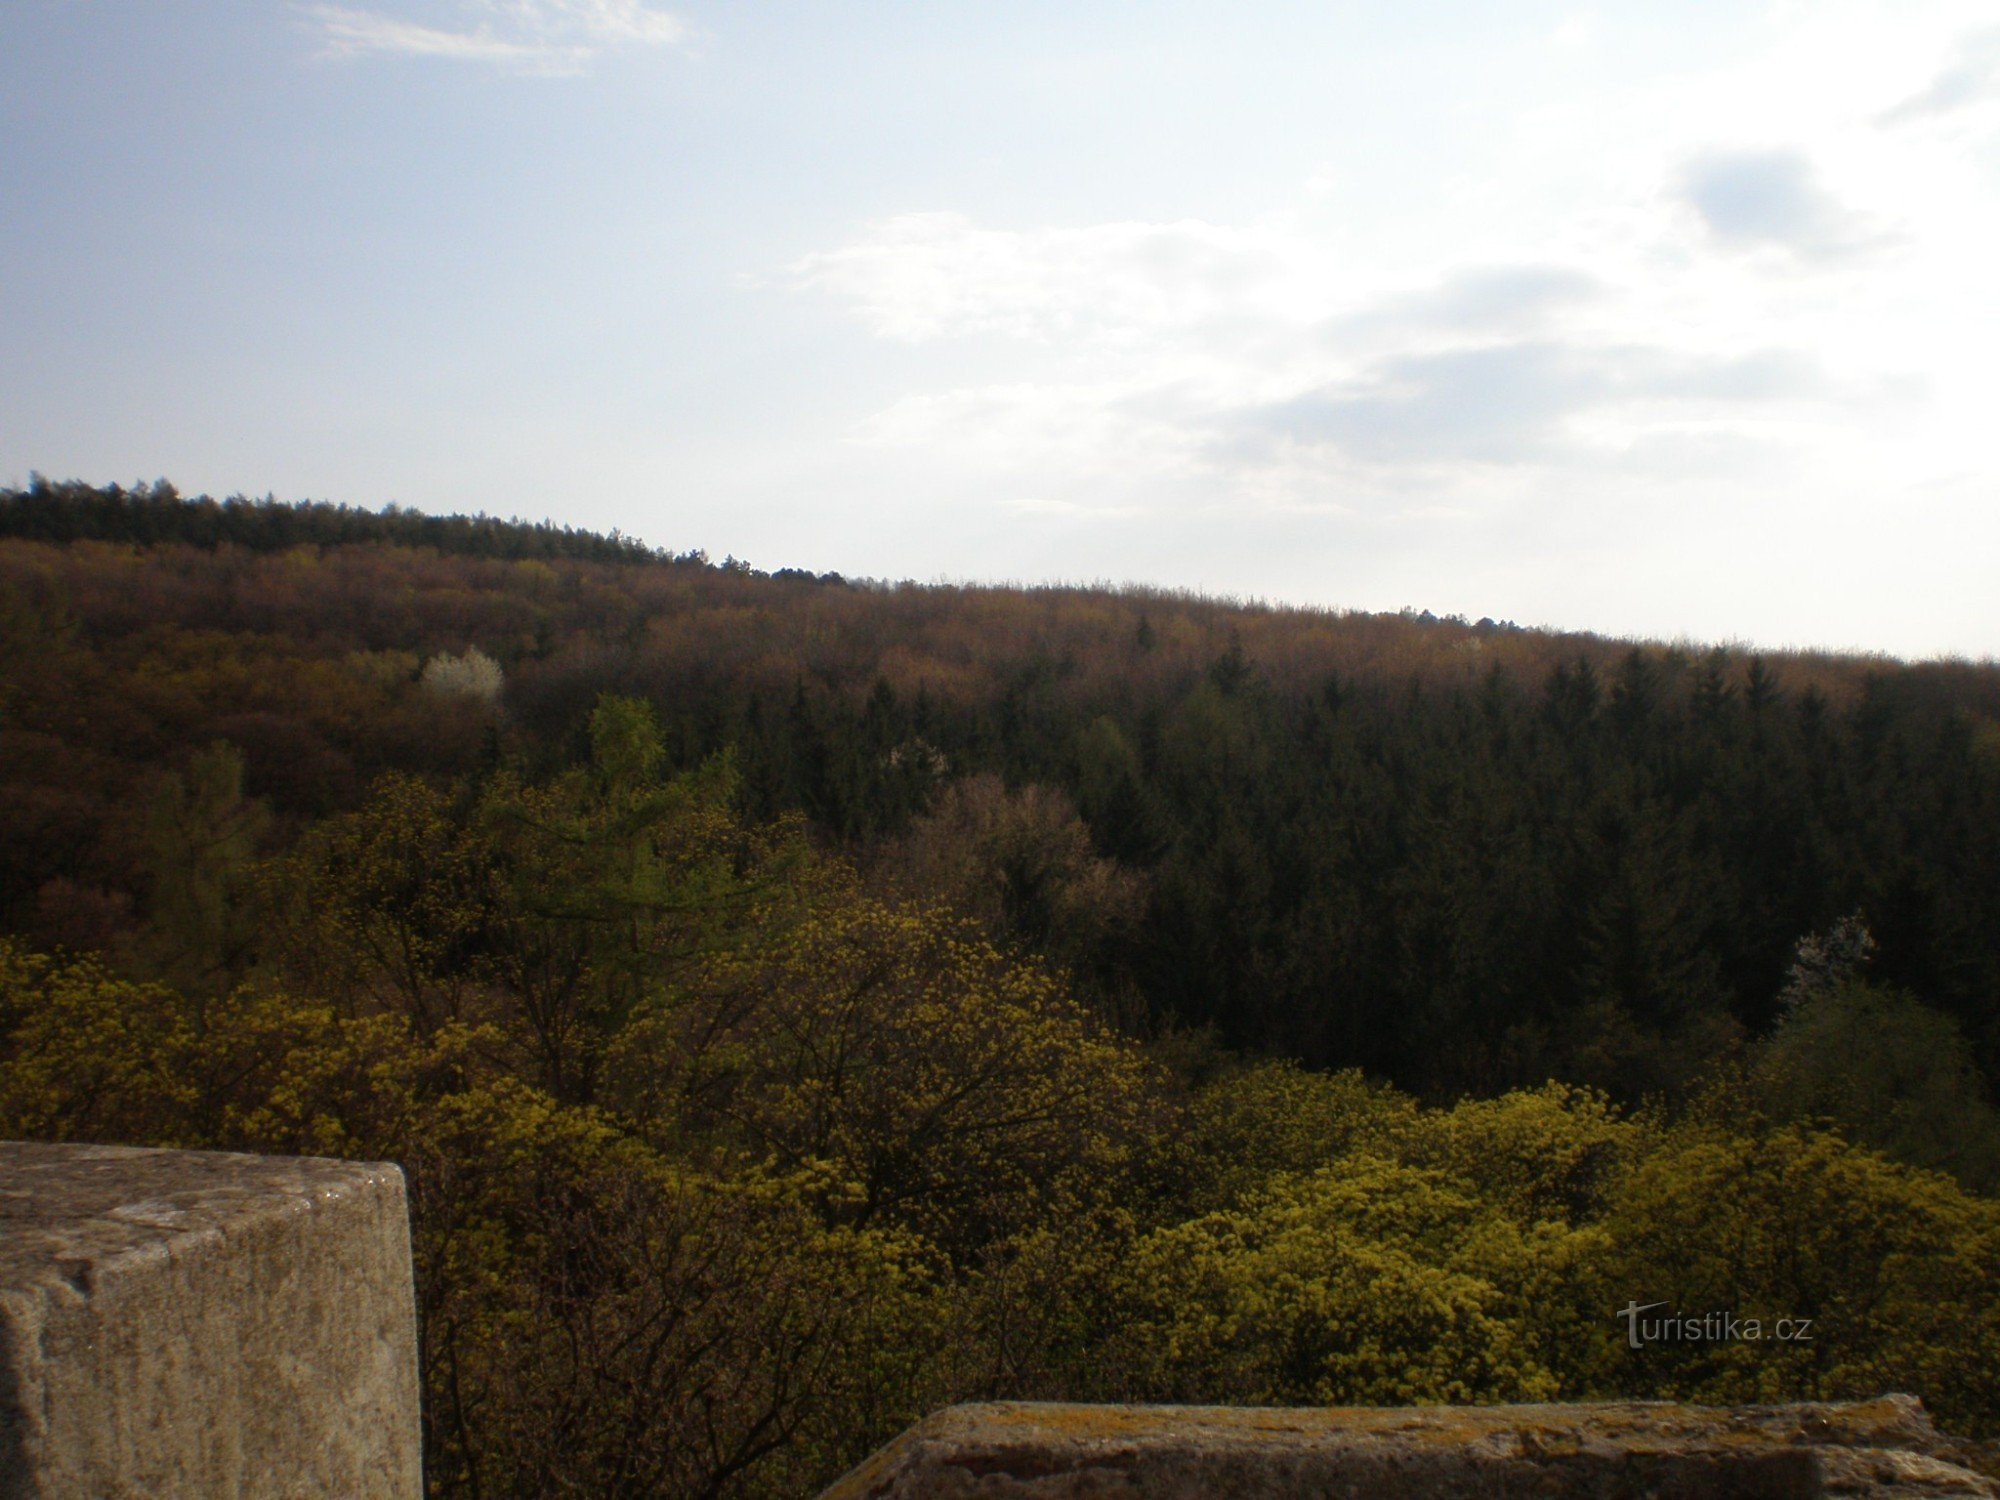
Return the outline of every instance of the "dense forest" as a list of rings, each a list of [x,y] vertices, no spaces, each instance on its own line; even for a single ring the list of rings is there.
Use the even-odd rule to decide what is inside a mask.
[[[1651,1393],[1734,1400],[1915,1390],[1962,1433],[2000,1434],[2000,919],[2000,666],[1617,641],[1452,618],[1276,608],[1155,591],[889,585],[669,552],[545,525],[35,482],[0,494],[0,1135],[183,1144],[397,1159],[413,1184],[431,1487],[436,1494],[807,1494],[929,1406],[979,1395],[1313,1403],[1536,1399]],[[1812,1340],[1626,1347],[1612,1311],[1629,1300],[1814,1321]]]

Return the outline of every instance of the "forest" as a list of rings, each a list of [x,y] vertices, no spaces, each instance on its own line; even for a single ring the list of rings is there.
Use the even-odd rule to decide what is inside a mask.
[[[985,1397],[1370,1405],[1655,1395],[1730,1402],[1917,1392],[1951,1431],[2000,1433],[2000,665],[1617,640],[1448,617],[1289,608],[1153,590],[890,585],[516,522],[48,482],[0,492],[0,1135],[394,1159],[413,1194],[429,1486],[434,1495],[806,1496],[928,1409]],[[1811,1339],[1631,1344],[1613,1313],[1629,1300],[1812,1324]]]

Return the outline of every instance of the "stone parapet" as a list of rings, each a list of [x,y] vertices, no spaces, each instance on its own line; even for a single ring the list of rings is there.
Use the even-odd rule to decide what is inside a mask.
[[[394,1165],[113,1147],[0,1144],[0,1499],[333,1496],[413,1500],[422,1493],[415,1319],[403,1175]]]
[[[1876,1500],[2000,1496],[1995,1481],[1961,1464],[1968,1451],[1937,1433],[1914,1398],[1892,1396],[1869,1402],[1736,1408],[1630,1403],[1463,1408],[1301,1409],[1106,1406],[1006,1403],[954,1407],[926,1419],[823,1493],[822,1500],[1263,1500],[1350,1497],[1361,1500],[1591,1500],[1644,1496],[1656,1500],[1801,1500],[1824,1495]]]

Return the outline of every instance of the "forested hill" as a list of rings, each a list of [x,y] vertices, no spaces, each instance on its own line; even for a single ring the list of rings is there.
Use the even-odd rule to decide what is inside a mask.
[[[968,1399],[1349,1405],[1663,1398],[1731,1403],[1916,1391],[1953,1432],[2000,1437],[2000,1004],[2000,669],[1621,643],[1434,618],[1250,607],[1158,592],[860,585],[538,526],[43,485],[0,496],[0,1136],[395,1160],[410,1184],[427,1493],[438,1496],[597,1494],[783,1500],[815,1492],[925,1412]],[[1631,1302],[1811,1331],[1811,1340],[1635,1341],[1613,1312]]]
[[[301,546],[348,545],[367,542],[430,548],[446,554],[510,558],[562,558],[633,563],[706,561],[697,553],[677,558],[626,537],[486,516],[432,516],[391,505],[378,512],[327,502],[279,503],[272,499],[183,497],[169,481],[101,488],[74,482],[52,483],[36,474],[26,489],[0,489],[0,536],[48,542],[107,541],[146,545],[180,543],[210,549],[226,545],[264,553]]]
[[[180,497],[164,483],[129,491],[42,483],[0,495],[0,922],[41,947],[140,951],[193,873],[217,885],[216,934],[233,919],[204,853],[159,831],[192,818],[244,862],[282,850],[316,819],[357,806],[386,771],[468,786],[499,774],[541,778],[583,759],[591,708],[608,692],[652,704],[673,766],[733,752],[740,812],[757,821],[797,810],[880,883],[949,898],[1003,940],[1059,964],[1094,1003],[1143,1035],[1208,1026],[1224,1045],[1368,1071],[1433,1097],[1566,1078],[1629,1098],[1678,1089],[1772,1028],[1797,942],[1857,914],[1875,943],[1868,974],[1962,1035],[1990,1090],[2000,1074],[2000,667],[1631,643],[1446,619],[1259,607],[1151,591],[847,585],[542,525]]]

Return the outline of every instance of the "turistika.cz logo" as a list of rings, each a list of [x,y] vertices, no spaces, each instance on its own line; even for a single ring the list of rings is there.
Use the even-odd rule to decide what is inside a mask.
[[[1668,1305],[1664,1302],[1644,1304],[1631,1303],[1616,1312],[1615,1317],[1625,1321],[1628,1346],[1636,1350],[1649,1343],[1696,1343],[1776,1341],[1812,1342],[1813,1319],[1794,1317],[1768,1319],[1720,1311],[1697,1314],[1668,1312],[1645,1316]]]

